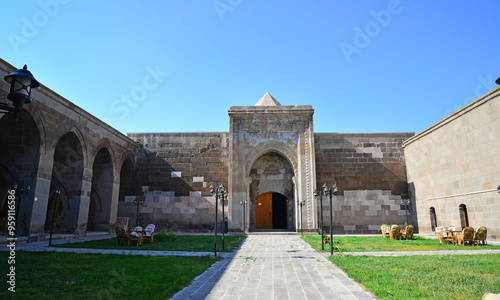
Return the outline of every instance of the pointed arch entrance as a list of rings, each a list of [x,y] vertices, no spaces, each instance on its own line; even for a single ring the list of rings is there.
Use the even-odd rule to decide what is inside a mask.
[[[250,231],[271,229],[295,231],[294,187],[293,178],[294,173],[293,168],[287,159],[279,153],[275,152],[269,152],[260,156],[253,164],[250,173],[251,180],[250,187]]]

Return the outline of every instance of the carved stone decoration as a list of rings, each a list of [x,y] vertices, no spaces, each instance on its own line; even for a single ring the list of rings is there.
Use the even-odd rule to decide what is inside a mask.
[[[304,200],[307,204],[303,211],[303,229],[309,231],[315,230],[317,226],[316,214],[316,207],[311,194],[315,186],[315,171],[313,117],[314,111],[310,105],[290,106],[282,105],[270,95],[266,94],[255,106],[234,106],[229,109],[230,128],[229,187],[229,227],[236,231],[243,230],[244,217],[248,228],[252,232],[255,228],[256,199],[261,195],[268,192],[280,194],[286,197],[289,231],[300,231],[300,217],[297,213],[297,203]],[[244,216],[241,211],[240,201],[248,201],[248,213]]]

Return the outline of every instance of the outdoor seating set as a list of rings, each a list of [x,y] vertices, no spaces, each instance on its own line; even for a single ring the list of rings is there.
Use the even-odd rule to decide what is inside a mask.
[[[154,239],[155,228],[156,228],[154,224],[150,224],[144,227],[138,226],[132,229],[127,232],[124,227],[118,227],[116,230],[117,245],[123,244],[128,245],[134,244],[132,245],[140,246],[147,242],[153,243]]]
[[[414,230],[414,226],[412,225],[407,225],[407,227],[403,229],[399,226],[394,224],[390,228],[386,227],[382,228],[382,233],[384,238],[396,239],[401,240],[402,238],[405,239],[411,239],[413,238]]]
[[[463,229],[464,230],[459,230],[455,227],[448,227],[447,229],[443,227],[436,227],[436,234],[440,243],[451,243],[454,245],[463,245],[468,244],[473,246],[481,244],[486,244],[487,228],[483,226],[479,227],[476,232],[472,227],[468,226]]]

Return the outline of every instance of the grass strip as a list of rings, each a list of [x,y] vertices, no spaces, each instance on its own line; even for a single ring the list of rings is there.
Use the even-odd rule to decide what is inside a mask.
[[[328,258],[355,280],[364,286],[376,296],[386,300],[398,299],[480,299],[487,292],[500,293],[500,254],[487,254],[483,255],[450,255],[416,256],[386,257],[350,256],[333,255]]]
[[[194,257],[188,257],[170,256],[166,257],[126,255],[115,255],[17,251],[15,266],[16,280],[15,293],[8,291],[6,280],[1,280],[0,299],[163,299],[167,299],[175,293],[191,283],[194,278],[202,273],[218,259],[212,256]],[[1,251],[0,256],[0,269],[5,271],[9,269],[7,262],[8,253]]]
[[[214,236],[179,235],[170,240],[160,240],[155,238],[154,243],[146,243],[141,246],[116,245],[116,238],[98,240],[83,242],[69,243],[54,245],[55,247],[68,248],[102,249],[136,250],[147,250],[170,251],[182,251],[205,252],[214,252]],[[231,252],[235,250],[247,236],[241,235],[229,235],[224,237],[225,251],[222,250],[222,236],[218,236],[217,248],[219,252]]]
[[[338,245],[342,252],[369,252],[392,251],[433,251],[444,250],[470,250],[493,249],[500,249],[500,245],[491,245],[467,246],[448,244],[442,244],[436,239],[427,239],[422,237],[416,236],[412,239],[408,240],[393,240],[379,236],[334,236],[334,245]],[[303,235],[302,238],[314,249],[321,252],[321,235]],[[330,251],[330,244],[324,244],[325,251]]]

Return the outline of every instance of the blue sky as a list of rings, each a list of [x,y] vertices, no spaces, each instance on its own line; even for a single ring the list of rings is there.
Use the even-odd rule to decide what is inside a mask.
[[[253,106],[267,91],[283,105],[312,105],[315,110],[314,125],[315,132],[419,132],[496,87],[495,81],[500,75],[500,42],[498,30],[499,1],[490,0],[482,1],[304,1],[228,0],[184,1],[110,1],[43,0],[18,2],[6,1],[1,3],[0,57],[19,68],[26,64],[41,83],[124,133],[131,132],[172,132],[229,131],[228,109],[232,106]]]

